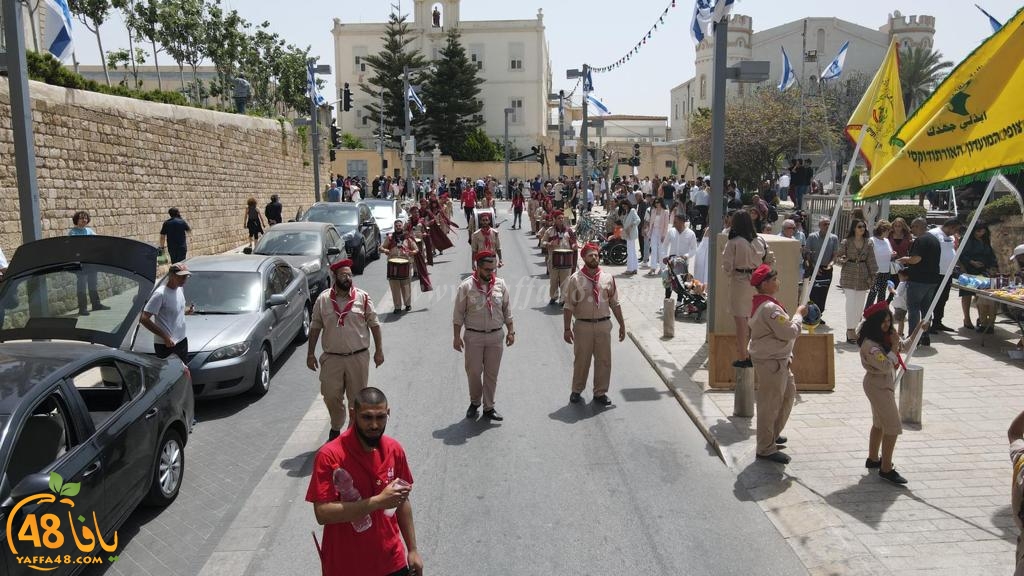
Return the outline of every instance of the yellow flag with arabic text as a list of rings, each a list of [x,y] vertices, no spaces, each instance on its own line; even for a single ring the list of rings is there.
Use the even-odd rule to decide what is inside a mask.
[[[1004,173],[1018,171],[1024,167],[1024,107],[1020,104],[1024,90],[1024,9],[985,43],[999,37],[1003,40],[995,51],[985,51],[990,55],[968,79],[955,90],[936,91],[922,106],[934,111],[893,159],[877,171],[857,196],[859,200],[875,199],[889,195],[961,184],[988,177],[999,171]],[[976,65],[970,56],[950,76],[958,75],[965,64]],[[977,51],[987,48],[983,44]]]
[[[897,154],[898,148],[892,141],[898,127],[902,125],[906,119],[899,73],[898,41],[894,38],[879,68],[856,109],[850,118],[846,130],[847,135],[855,144],[860,137],[861,131],[865,131],[860,152],[872,175],[876,173]]]

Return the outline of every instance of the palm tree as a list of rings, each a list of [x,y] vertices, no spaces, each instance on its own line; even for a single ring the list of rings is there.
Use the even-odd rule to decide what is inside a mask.
[[[953,67],[953,63],[949,61],[944,61],[941,52],[933,50],[929,47],[913,45],[905,45],[900,53],[899,70],[902,86],[904,105],[908,114],[912,111],[930,95],[935,87],[945,75],[946,71]]]

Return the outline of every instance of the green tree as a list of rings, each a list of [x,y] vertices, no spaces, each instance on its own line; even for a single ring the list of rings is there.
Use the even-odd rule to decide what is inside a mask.
[[[911,45],[904,47],[900,52],[899,69],[905,108],[908,116],[926,99],[930,96],[935,87],[943,78],[947,70],[953,68],[953,63],[949,61],[944,61],[941,53],[926,47]]]
[[[182,90],[186,89],[184,74],[184,67],[187,63],[193,71],[192,86],[198,86],[197,67],[206,56],[205,41],[207,12],[204,0],[164,0],[159,13],[161,34],[159,41],[179,66]],[[190,96],[194,101],[198,101],[198,94],[194,95],[189,91]]]
[[[134,10],[125,13],[126,25],[133,29],[140,41],[144,40],[150,43],[157,75],[157,84],[158,90],[163,90],[158,55],[165,49],[157,44],[160,33],[160,0],[141,0],[134,3]]]
[[[346,132],[341,135],[341,147],[347,149],[363,149],[363,143],[358,137],[351,133]]]
[[[421,141],[425,143],[432,141],[440,146],[442,153],[450,155],[457,160],[462,160],[462,145],[468,135],[484,124],[481,114],[483,105],[479,97],[483,81],[478,75],[477,67],[470,61],[460,40],[460,31],[454,27],[448,32],[446,46],[441,50],[439,60],[435,61],[434,71],[427,73],[421,96],[429,113],[420,124]]]
[[[278,88],[276,102],[291,110],[295,111],[302,115],[308,115],[310,101],[307,92],[307,63],[310,59],[309,52],[311,48],[301,49],[289,44],[281,53],[275,64],[274,73],[277,78]],[[322,81],[317,80],[318,84],[322,85]]]
[[[251,28],[251,24],[241,17],[236,10],[224,11],[220,5],[220,0],[216,0],[208,8],[208,15],[206,41],[206,51],[217,71],[217,82],[211,91],[222,98],[231,95],[233,80],[236,78],[243,52],[249,40],[246,31]]]
[[[461,145],[462,160],[467,161],[500,161],[503,157],[503,151],[494,141],[489,138],[482,128],[479,128],[469,133]]]
[[[421,83],[423,75],[421,71],[413,71],[426,66],[427,62],[424,56],[417,50],[410,50],[409,46],[414,40],[404,15],[400,16],[392,13],[385,29],[383,50],[377,54],[365,56],[365,61],[374,70],[374,75],[360,85],[361,90],[367,94],[368,103],[363,106],[371,118],[379,118],[381,110],[379,102],[383,94],[384,129],[386,134],[391,134],[393,141],[400,142],[400,136],[404,128],[405,118],[405,106],[403,74],[407,67],[410,71],[410,84],[417,85]]]
[[[106,54],[104,50],[100,33],[100,28],[107,19],[111,8],[111,0],[69,0],[68,6],[70,10],[96,37],[105,79],[107,86],[111,85],[106,59]]]
[[[252,108],[256,111],[269,115],[276,112],[277,97],[273,81],[275,74],[279,67],[277,63],[284,53],[286,42],[275,33],[269,31],[270,23],[265,21],[255,28],[255,32],[248,36],[248,41],[243,45],[240,66],[240,73],[250,82],[252,89]]]

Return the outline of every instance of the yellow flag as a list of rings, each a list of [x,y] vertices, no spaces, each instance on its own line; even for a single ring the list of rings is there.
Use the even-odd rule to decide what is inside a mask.
[[[906,118],[899,75],[898,41],[894,38],[879,68],[856,109],[849,120],[846,129],[846,135],[856,144],[862,130],[866,131],[860,153],[873,175],[895,156],[898,149],[891,141],[898,127],[904,123]]]
[[[943,93],[937,92],[924,104],[935,111],[892,160],[878,171],[858,195],[858,199],[872,199],[892,194],[950,186],[969,182],[992,175],[997,171],[1014,172],[1024,168],[1024,107],[1020,104],[1024,89],[1024,11],[1021,11],[987,42],[1007,31],[1003,42],[960,87]],[[957,74],[970,57],[952,73]]]

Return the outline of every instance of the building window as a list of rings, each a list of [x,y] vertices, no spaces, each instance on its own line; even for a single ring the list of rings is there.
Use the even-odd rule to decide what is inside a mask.
[[[510,42],[508,45],[508,50],[509,68],[512,70],[523,70],[523,65],[525,58],[525,44],[521,42]]]
[[[369,116],[363,116],[361,119],[361,121],[363,126],[368,126]]]
[[[678,119],[679,117],[679,104],[675,102],[674,109],[674,119]]]
[[[817,51],[820,55],[825,53],[825,38],[826,34],[824,29],[818,29],[817,34]]]
[[[524,119],[523,110],[523,98],[512,98],[510,101],[510,106],[514,111],[510,116],[509,120],[510,124],[522,124]]]
[[[522,70],[523,68],[523,64],[522,60],[518,59],[512,59],[510,62],[510,69],[513,70]]]
[[[354,66],[354,70],[358,73],[366,72],[367,67],[366,58],[368,54],[368,49],[364,46],[353,46]]]
[[[707,96],[706,97],[707,83],[706,75],[701,75],[700,79],[699,96],[701,100],[706,100]]]
[[[470,44],[468,49],[470,60],[477,68],[477,70],[484,70],[484,46],[481,44]]]

